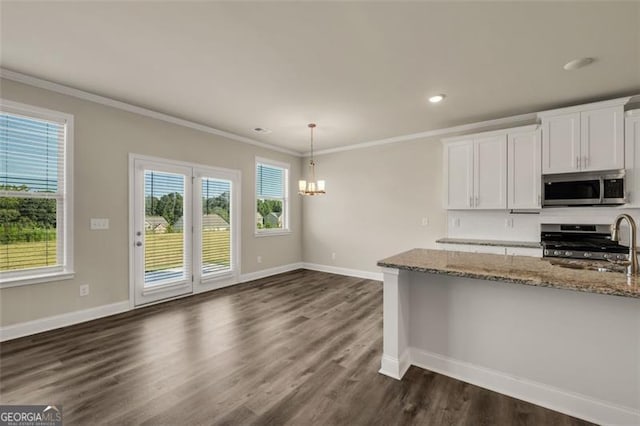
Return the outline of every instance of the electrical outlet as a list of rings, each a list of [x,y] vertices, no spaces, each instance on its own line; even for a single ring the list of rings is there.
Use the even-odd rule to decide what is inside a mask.
[[[429,218],[427,217],[423,217],[422,220],[422,226],[428,226],[429,224]]]
[[[454,218],[452,221],[452,223],[453,227],[458,228],[460,227],[460,218]]]
[[[90,222],[90,226],[91,230],[105,230],[109,229],[109,219],[107,218],[91,218]]]
[[[505,228],[513,228],[513,220],[512,218],[509,218],[505,219]]]
[[[81,297],[88,296],[89,294],[89,285],[87,284],[83,284],[85,285],[80,285],[79,289],[79,293]]]
[[[260,264],[262,263],[262,258],[261,256],[257,256],[257,263]]]
[[[335,261],[336,259],[336,253],[334,252],[332,252],[331,257],[331,259]]]

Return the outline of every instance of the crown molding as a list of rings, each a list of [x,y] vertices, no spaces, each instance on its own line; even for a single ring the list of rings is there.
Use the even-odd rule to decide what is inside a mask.
[[[71,87],[0,67],[0,77],[10,80],[108,106],[185,127],[220,136],[233,140],[298,157],[309,157],[310,152],[302,152],[280,147],[214,128],[209,126],[155,111]],[[519,125],[536,124],[541,115],[550,111],[542,111],[523,114],[432,130],[359,143],[338,147],[314,151],[314,155],[323,155],[415,140],[458,133],[468,133],[496,126],[506,126],[513,127]],[[634,95],[629,97],[616,99],[602,102],[603,105],[611,102],[615,103],[624,100],[628,102],[640,100],[640,95]],[[579,106],[566,108],[579,108]]]
[[[558,108],[539,112],[538,115],[541,119],[546,117],[579,112],[611,107],[618,106],[624,107],[628,103],[638,98],[638,95],[634,95],[625,97],[590,103],[570,106],[562,108]]]
[[[494,126],[506,126],[530,124],[536,124],[537,117],[537,113],[527,113],[518,115],[455,126],[393,137],[339,147],[320,150],[315,150],[313,155],[321,155],[385,145],[438,136],[456,133],[461,133],[479,130]],[[310,152],[305,152],[304,156],[310,155]]]
[[[137,114],[185,127],[248,144],[298,157],[302,156],[301,152],[296,151],[276,146],[258,141],[239,135],[214,128],[206,125],[183,119],[138,106],[57,83],[3,68],[0,68],[0,77],[9,80],[40,88],[62,94],[89,101]]]

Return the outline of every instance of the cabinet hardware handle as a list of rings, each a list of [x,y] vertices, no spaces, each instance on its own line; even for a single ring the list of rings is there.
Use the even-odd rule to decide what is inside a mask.
[[[473,198],[471,195],[469,198],[469,207],[473,207]]]
[[[578,156],[576,156],[576,169],[580,169],[580,157]]]
[[[475,207],[478,207],[479,203],[479,198],[477,195],[475,198]]]
[[[583,167],[586,168],[588,167],[588,156],[584,156],[583,163]]]
[[[538,207],[542,206],[541,205],[541,196],[539,193],[538,198]]]

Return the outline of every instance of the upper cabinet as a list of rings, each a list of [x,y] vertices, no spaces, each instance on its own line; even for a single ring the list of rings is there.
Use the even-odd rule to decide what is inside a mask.
[[[545,112],[539,114],[542,124],[542,174],[568,173],[582,171],[620,170],[624,168],[624,132],[623,128],[624,116],[624,102],[617,100]]]
[[[474,207],[478,209],[504,209],[507,207],[506,196],[506,191],[507,169],[506,164],[507,154],[506,139],[505,135],[496,135],[492,136],[479,137],[474,140]]]
[[[591,171],[609,171],[626,169],[627,196],[632,206],[640,207],[640,110],[624,112],[624,105],[640,101],[640,97],[630,97],[542,112],[537,115],[542,123],[514,128],[444,139],[443,153],[445,176],[444,207],[451,210],[474,209],[494,209],[533,210],[542,208],[542,175]]]
[[[508,135],[508,161],[507,165],[508,171],[508,209],[536,209],[541,208],[541,191],[542,187],[541,176],[541,129],[537,126],[511,131]]]
[[[589,171],[624,169],[624,114],[623,105],[614,107],[587,111],[581,113],[581,151],[583,159],[582,164],[582,170]]]
[[[640,109],[629,111],[626,112],[625,123],[625,160],[626,178],[625,182],[628,202],[627,207],[631,207],[636,208],[640,207]]]
[[[445,208],[454,210],[469,209],[506,209],[506,181],[507,177],[506,156],[506,134],[479,134],[466,137],[447,140],[444,146],[445,183]]]
[[[445,189],[445,206],[449,209],[466,209],[473,208],[474,187],[473,186],[474,144],[472,139],[470,139],[448,144],[444,146],[444,163],[446,171],[445,179],[448,183]]]
[[[580,113],[571,113],[551,117],[542,120],[543,148],[543,174],[574,172],[580,170]]]

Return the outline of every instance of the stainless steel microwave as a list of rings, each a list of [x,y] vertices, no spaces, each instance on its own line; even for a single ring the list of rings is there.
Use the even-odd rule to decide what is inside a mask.
[[[612,171],[614,172],[580,173],[549,175],[543,176],[543,206],[582,206],[605,205],[620,205],[626,203],[625,190],[624,171]]]

